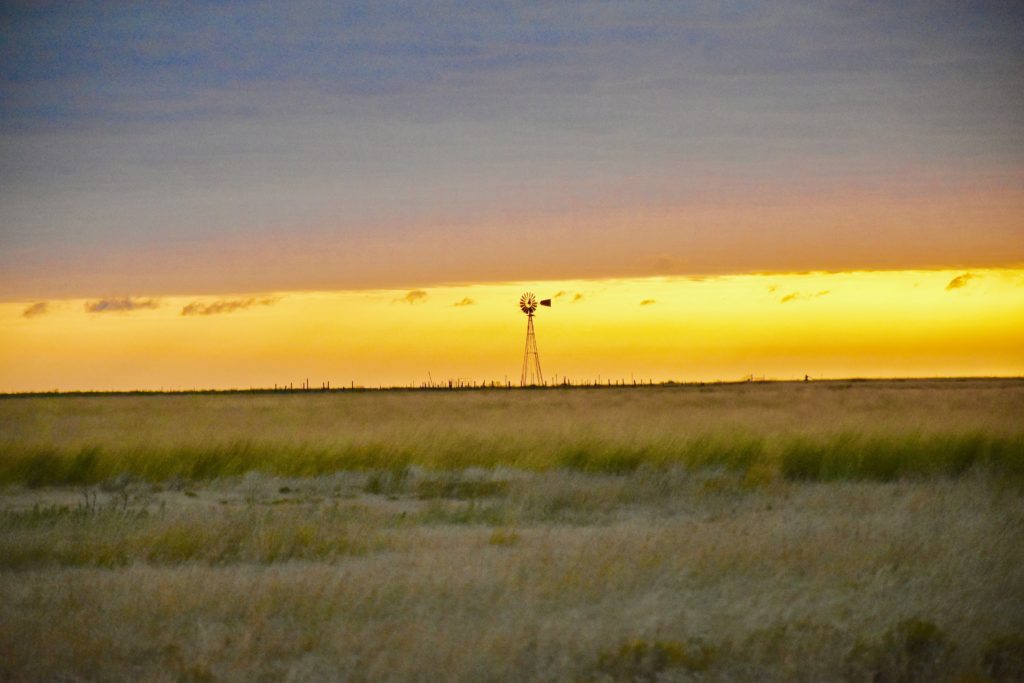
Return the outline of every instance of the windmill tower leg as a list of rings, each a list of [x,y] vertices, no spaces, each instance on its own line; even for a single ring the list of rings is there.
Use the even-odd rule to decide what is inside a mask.
[[[521,378],[521,386],[526,386],[530,384],[544,385],[536,341],[533,322],[533,315],[529,313],[526,341]]]
[[[528,323],[525,348],[521,374],[520,386],[526,386],[528,377],[531,348],[531,343],[534,339],[533,318],[532,314],[528,316]]]
[[[533,334],[532,318],[530,323],[530,338],[532,342],[532,354],[534,363],[535,377],[536,384],[543,386],[544,384],[544,380],[541,368],[535,334]]]

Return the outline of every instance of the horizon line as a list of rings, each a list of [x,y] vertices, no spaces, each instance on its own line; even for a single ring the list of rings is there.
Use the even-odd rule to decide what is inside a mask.
[[[877,377],[771,378],[760,377],[725,380],[687,381],[666,380],[628,381],[624,379],[578,383],[554,383],[523,385],[512,383],[486,382],[463,384],[456,383],[450,386],[440,384],[388,385],[367,386],[363,385],[336,386],[276,387],[164,389],[116,389],[50,390],[15,392],[0,392],[0,399],[20,398],[102,396],[144,396],[218,394],[310,394],[388,392],[416,392],[542,390],[674,388],[697,388],[709,386],[724,386],[786,384],[873,383],[996,381],[1024,381],[1024,375],[945,375],[939,376]]]

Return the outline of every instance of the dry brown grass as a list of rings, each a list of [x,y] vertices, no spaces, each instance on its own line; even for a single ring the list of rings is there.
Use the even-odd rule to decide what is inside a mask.
[[[72,487],[7,486],[0,494],[0,680],[707,681],[834,681],[1019,680],[1024,674],[1024,497],[1019,481],[978,467],[956,476],[901,476],[892,481],[795,481],[758,462],[739,470],[714,462],[697,468],[652,458],[615,474],[550,467],[432,468],[400,461],[395,467],[290,477],[263,473],[195,480],[120,476]],[[766,386],[644,391],[201,397],[0,401],[7,444],[118,445],[167,439],[176,449],[229,442],[243,435],[270,443],[395,439],[443,446],[448,438],[485,433],[484,414],[502,438],[514,439],[521,419],[538,425],[537,448],[562,435],[620,442],[740,429],[763,437],[828,435],[855,429],[892,434],[948,434],[952,429],[1008,437],[1020,429],[1022,387],[1013,382],[822,387]]]
[[[982,477],[924,482],[743,485],[741,478],[674,473],[669,483],[640,473],[622,477],[551,473],[514,475],[507,495],[484,499],[420,499],[412,482],[406,492],[388,496],[358,493],[363,483],[355,477],[287,481],[253,477],[187,493],[166,491],[129,502],[129,511],[149,507],[147,518],[104,509],[121,499],[101,494],[95,514],[30,521],[34,503],[60,506],[61,491],[8,491],[10,504],[1,537],[5,567],[0,576],[0,676],[18,680],[72,679],[95,680],[655,680],[870,680],[895,647],[886,636],[908,618],[930,622],[955,648],[941,654],[942,672],[981,674],[986,647],[1024,631],[1024,501],[1019,490]],[[93,550],[115,546],[128,555],[112,567]],[[306,534],[346,539],[346,546],[299,540]],[[224,537],[236,539],[237,549],[225,552]]]

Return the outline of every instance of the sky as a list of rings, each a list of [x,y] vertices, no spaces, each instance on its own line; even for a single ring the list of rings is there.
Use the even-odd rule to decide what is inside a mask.
[[[981,335],[995,328],[1018,340],[1024,320],[1019,274],[1024,266],[1024,8],[1016,2],[586,2],[582,3],[304,2],[286,3],[4,2],[0,7],[0,382],[0,390],[250,385],[305,377],[310,349],[281,328],[321,330],[325,347],[318,374],[367,384],[416,382],[433,365],[446,375],[497,378],[518,373],[523,319],[514,305],[523,290],[588,292],[589,317],[578,318],[582,305],[545,309],[550,345],[606,342],[599,353],[551,359],[563,375],[646,374],[728,379],[750,373],[787,375],[1024,374],[1024,353]],[[769,286],[803,291],[805,277],[840,278],[819,290],[858,289],[859,302],[833,294],[778,307],[798,311],[802,333],[768,344],[764,325],[747,327]],[[937,296],[944,338],[923,345],[948,350],[923,359],[883,340],[890,300],[912,308],[915,295],[926,310]],[[728,305],[738,338],[710,349],[681,343],[673,325],[712,325],[703,295],[745,291]],[[866,310],[877,340],[842,350],[825,341]],[[446,334],[471,322],[512,336],[508,349],[494,339],[478,349]],[[625,335],[618,304],[597,305],[599,292],[649,303]],[[396,324],[417,341],[381,357]],[[252,336],[259,327],[275,343],[273,363]],[[414,290],[428,293],[417,306],[392,304]],[[192,303],[216,306],[209,314],[179,314]],[[894,291],[853,287],[878,277]],[[234,360],[226,364],[220,349],[234,334]],[[351,329],[320,319],[333,316],[361,324]],[[978,275],[952,291],[945,286],[960,275]],[[461,308],[439,303],[453,297],[475,301]],[[446,349],[424,358],[421,344]],[[1002,303],[982,306],[982,291]]]
[[[324,386],[338,387],[416,386],[454,382],[520,384],[526,319],[517,304],[527,287],[553,303],[535,313],[535,330],[545,382],[693,382],[727,380],[871,377],[1021,376],[1024,339],[1024,270],[993,269],[969,271],[902,271],[568,280],[430,287],[425,289],[290,292],[259,296],[116,297],[0,305],[0,358],[10,359],[2,377],[8,391],[179,389]]]

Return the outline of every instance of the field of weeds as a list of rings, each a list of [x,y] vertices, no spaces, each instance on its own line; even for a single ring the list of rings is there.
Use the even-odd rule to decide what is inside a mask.
[[[707,681],[1024,681],[1024,382],[1009,381],[863,382],[570,390],[55,397],[0,399],[0,680]]]

